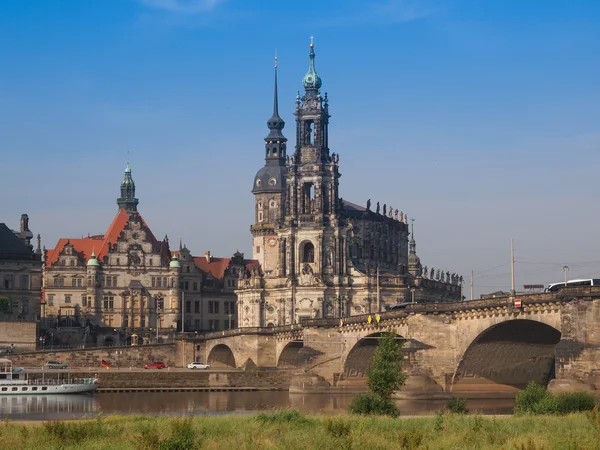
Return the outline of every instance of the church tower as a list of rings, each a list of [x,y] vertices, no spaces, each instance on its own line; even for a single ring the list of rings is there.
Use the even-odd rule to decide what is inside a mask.
[[[124,174],[124,179],[121,184],[120,190],[121,192],[121,197],[117,199],[117,202],[119,209],[125,209],[128,214],[137,211],[137,207],[139,200],[135,196],[135,184],[132,178],[131,170],[128,162]]]
[[[255,223],[251,227],[251,232],[253,236],[253,259],[258,260],[265,274],[269,275],[277,269],[279,247],[280,243],[277,237],[276,230],[281,222],[284,210],[283,195],[285,188],[286,139],[282,133],[285,123],[279,115],[278,108],[277,72],[278,68],[277,56],[275,57],[274,98],[273,113],[267,124],[270,131],[265,140],[265,165],[256,174],[252,191],[255,197]]]
[[[281,263],[287,270],[287,275],[295,278],[308,271],[318,274],[342,275],[342,268],[339,262],[341,250],[336,231],[341,224],[341,202],[338,195],[338,187],[340,174],[338,170],[338,157],[335,153],[330,155],[328,144],[328,129],[329,119],[327,94],[322,98],[320,91],[322,82],[315,69],[315,55],[314,44],[311,39],[309,58],[309,69],[302,81],[305,92],[301,98],[299,92],[296,99],[296,147],[287,170],[286,182],[287,186],[286,197],[285,226],[290,232],[287,250],[287,261]]]

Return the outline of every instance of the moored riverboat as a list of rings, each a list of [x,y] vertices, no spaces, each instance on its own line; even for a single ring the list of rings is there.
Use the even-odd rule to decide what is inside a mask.
[[[9,395],[38,395],[61,394],[74,394],[91,393],[97,390],[99,386],[99,381],[97,377],[89,378],[71,378],[67,373],[67,378],[60,378],[61,374],[57,374],[57,378],[52,378],[43,373],[39,376],[40,374],[29,373],[21,368],[14,368],[11,360],[7,359],[0,359],[0,396]]]

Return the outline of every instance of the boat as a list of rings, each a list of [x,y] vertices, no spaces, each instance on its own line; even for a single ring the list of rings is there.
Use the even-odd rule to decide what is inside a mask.
[[[68,377],[67,379],[53,378],[47,378],[44,372],[40,373],[28,372],[21,368],[13,368],[12,360],[6,359],[0,359],[0,396],[11,395],[38,395],[61,394],[72,394],[91,393],[97,390],[99,386],[99,380],[97,377],[89,378],[74,378]]]

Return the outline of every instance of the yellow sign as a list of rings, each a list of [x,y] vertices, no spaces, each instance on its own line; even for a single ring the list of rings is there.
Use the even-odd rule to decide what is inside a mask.
[[[378,314],[375,315],[375,316],[377,323],[379,323],[381,319],[380,315]]]
[[[372,322],[372,319],[371,315],[369,315],[367,321],[369,324]]]

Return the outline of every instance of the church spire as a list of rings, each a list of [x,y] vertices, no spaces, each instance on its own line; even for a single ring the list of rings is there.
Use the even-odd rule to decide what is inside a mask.
[[[311,36],[310,48],[309,59],[310,57],[309,70],[303,78],[302,82],[306,92],[309,93],[318,93],[320,88],[321,88],[322,82],[315,69],[315,60],[314,41],[314,37]]]
[[[285,123],[279,115],[278,106],[278,82],[277,78],[278,66],[278,59],[275,55],[274,64],[274,94],[273,113],[267,124],[270,131],[269,134],[265,139],[265,158],[267,162],[267,165],[275,165],[282,166],[285,164],[286,150],[286,144],[287,140],[282,133]]]
[[[135,198],[135,184],[132,178],[131,169],[128,161],[124,174],[124,178],[120,187],[121,197],[117,198],[117,202],[119,209],[125,209],[127,213],[131,213],[137,211],[137,206],[139,202],[137,198]]]
[[[277,78],[278,64],[278,59],[275,55],[274,66],[274,100],[273,113],[271,117],[267,123],[270,132],[266,140],[284,140],[286,139],[283,135],[281,130],[285,127],[285,123],[279,115],[278,106],[278,82]]]

